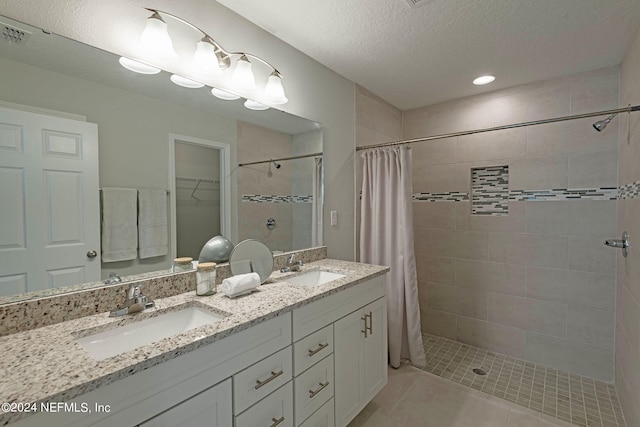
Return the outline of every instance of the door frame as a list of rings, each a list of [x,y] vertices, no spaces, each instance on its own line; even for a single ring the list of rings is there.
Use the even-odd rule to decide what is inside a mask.
[[[175,182],[175,146],[176,142],[192,144],[220,150],[220,200],[222,205],[220,209],[220,234],[231,240],[231,162],[231,144],[184,135],[169,133],[168,141],[169,147],[169,180],[168,185],[170,196],[171,236],[171,255],[174,259],[177,255],[176,189]]]

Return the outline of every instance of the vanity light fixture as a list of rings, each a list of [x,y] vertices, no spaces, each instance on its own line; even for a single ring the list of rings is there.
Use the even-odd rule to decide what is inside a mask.
[[[173,44],[168,32],[166,23],[157,11],[153,11],[153,13],[147,20],[145,28],[140,37],[140,48],[152,59],[163,61],[175,61],[178,57],[173,47]]]
[[[186,78],[176,74],[172,74],[174,75],[171,75],[170,80],[174,83],[180,86],[188,88],[199,88],[204,87],[204,84],[194,80]]]
[[[287,97],[285,96],[284,89],[282,85],[281,77],[277,71],[274,71],[268,78],[266,87],[265,88],[265,95],[268,101],[276,105],[288,103]]]
[[[131,71],[142,74],[155,74],[159,73],[162,69],[157,68],[129,58],[121,57],[118,62],[125,68]]]
[[[216,97],[220,99],[227,100],[236,100],[240,98],[241,97],[237,95],[227,91],[220,89],[214,87],[214,88],[211,89],[211,93]]]
[[[261,58],[245,52],[230,52],[226,50],[202,29],[170,13],[150,8],[143,8],[152,14],[147,20],[145,28],[140,37],[140,58],[145,62],[154,64],[147,69],[143,67],[129,67],[133,63],[146,64],[127,58],[121,58],[120,63],[130,70],[147,74],[152,70],[159,72],[162,68],[155,64],[162,65],[176,60],[180,57],[175,52],[165,19],[169,17],[199,32],[200,37],[196,44],[195,52],[188,66],[183,67],[192,79],[174,74],[170,80],[179,85],[192,88],[205,86],[199,80],[213,87],[212,94],[221,99],[231,100],[240,98],[235,93],[236,91],[248,100],[244,103],[247,108],[264,110],[270,108],[262,102],[275,105],[285,104],[288,100],[282,85],[282,75],[274,66]],[[261,68],[267,68],[270,74],[266,77],[266,85],[258,92],[252,61],[262,63]],[[225,75],[225,71],[234,68],[231,76]],[[249,98],[259,99],[262,103]]]
[[[494,81],[495,80],[495,76],[491,75],[482,75],[484,76],[480,76],[473,80],[473,84],[476,85],[485,85],[490,83]]]
[[[245,107],[252,110],[266,110],[269,108],[268,106],[258,102],[248,99],[247,99],[244,104]]]
[[[232,76],[232,81],[234,85],[237,88],[241,90],[252,90],[256,88],[255,77],[252,71],[252,66],[246,55],[242,54],[238,60],[237,60],[235,69]]]

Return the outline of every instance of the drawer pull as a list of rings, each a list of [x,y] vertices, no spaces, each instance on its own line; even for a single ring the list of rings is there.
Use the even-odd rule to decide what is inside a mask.
[[[315,397],[315,396],[329,385],[329,383],[328,381],[324,383],[319,383],[320,387],[318,389],[309,391],[309,398],[311,398]]]
[[[276,378],[283,374],[283,370],[281,370],[277,372],[271,371],[271,376],[263,381],[257,380],[256,383],[255,389],[258,389],[270,382]]]
[[[279,425],[283,422],[284,422],[285,418],[284,416],[278,419],[274,418],[272,418],[273,424],[270,425],[270,427],[275,427]]]
[[[365,313],[365,318],[369,317],[369,325],[370,326],[366,327],[366,319],[365,322],[365,328],[368,328],[369,334],[369,335],[373,335],[372,326],[372,311],[370,311],[368,315],[366,314]]]
[[[313,356],[325,348],[326,348],[330,345],[327,343],[320,343],[318,347],[318,348],[311,350],[313,349],[309,349],[308,352],[309,357],[311,357]]]

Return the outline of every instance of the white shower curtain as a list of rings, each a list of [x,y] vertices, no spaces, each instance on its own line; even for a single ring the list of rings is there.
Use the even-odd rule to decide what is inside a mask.
[[[412,200],[412,161],[410,147],[392,147],[388,148],[366,150],[361,154],[364,160],[361,207],[360,242],[360,257],[362,262],[389,266],[387,291],[389,361],[392,367],[396,368],[400,366],[400,359],[409,359],[414,366],[422,367],[426,365],[421,332],[413,233]]]

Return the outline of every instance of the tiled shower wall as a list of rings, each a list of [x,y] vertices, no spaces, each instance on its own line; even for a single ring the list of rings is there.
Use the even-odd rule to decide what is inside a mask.
[[[239,201],[238,212],[238,237],[239,241],[249,238],[260,240],[272,250],[290,251],[293,237],[292,224],[293,213],[292,192],[292,173],[291,162],[283,163],[280,169],[266,163],[241,167],[237,169]],[[238,163],[261,161],[265,159],[292,156],[292,136],[245,122],[238,122],[238,148],[237,157]],[[268,230],[265,223],[269,217],[276,219],[276,228]],[[248,195],[259,196],[248,199]]]
[[[414,235],[423,331],[601,380],[612,382],[614,357],[615,251],[603,245],[603,240],[616,235],[617,123],[599,134],[591,127],[593,120],[587,119],[486,133],[413,144]],[[616,108],[618,104],[619,71],[616,67],[508,89],[408,111],[402,113],[403,138],[412,138]],[[469,199],[472,168],[508,166],[509,191],[508,216],[472,215]],[[374,138],[380,134],[358,121],[358,129],[365,127]],[[359,145],[368,145],[366,133],[362,131]],[[371,102],[360,100],[356,106],[371,106]],[[590,190],[573,193],[567,198],[568,189]],[[393,123],[395,114],[385,116]],[[367,95],[361,91],[357,98]]]
[[[639,197],[640,177],[640,114],[632,113],[619,115],[619,165],[618,178],[620,186],[625,190],[618,204],[618,224],[616,236],[620,237],[623,231],[629,231],[632,246],[626,259],[617,250],[617,292],[615,348],[616,352],[616,386],[628,426],[640,426],[640,252],[637,245],[640,234],[640,201]],[[622,62],[620,85],[620,106],[640,104],[640,82],[638,71],[640,67],[640,32]]]

